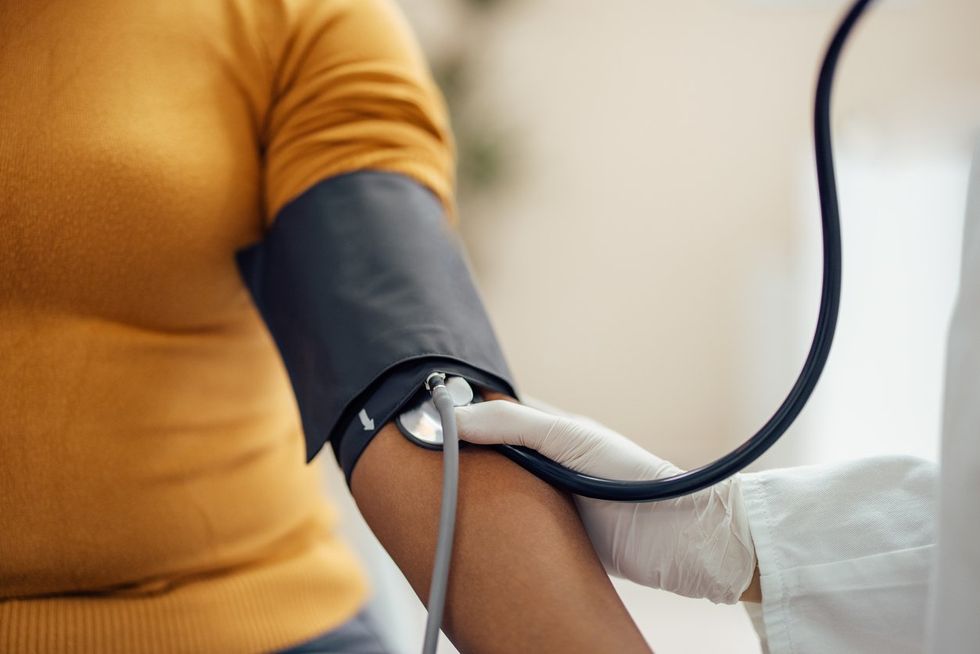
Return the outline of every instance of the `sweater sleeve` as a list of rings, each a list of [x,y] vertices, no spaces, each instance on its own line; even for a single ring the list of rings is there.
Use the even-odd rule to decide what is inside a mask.
[[[923,648],[930,573],[935,549],[935,491],[938,473],[936,464],[909,457],[877,457],[836,465],[810,466],[743,475],[743,494],[757,553],[763,599],[761,607],[747,605],[767,652],[774,654],[798,654],[832,652],[921,652]]]
[[[276,55],[272,100],[263,128],[265,213],[270,223],[283,206],[320,181],[346,173],[369,170],[397,173],[410,177],[434,193],[451,215],[453,206],[454,158],[452,139],[444,103],[407,22],[391,0],[282,0],[285,10]]]

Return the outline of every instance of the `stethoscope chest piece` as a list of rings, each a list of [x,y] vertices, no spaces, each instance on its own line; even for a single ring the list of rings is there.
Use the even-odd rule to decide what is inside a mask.
[[[417,397],[411,407],[398,415],[395,421],[399,429],[405,437],[419,446],[435,450],[441,450],[443,443],[443,430],[439,414],[428,392],[423,390]],[[460,376],[447,377],[446,387],[452,397],[455,406],[465,406],[481,400],[467,381]]]

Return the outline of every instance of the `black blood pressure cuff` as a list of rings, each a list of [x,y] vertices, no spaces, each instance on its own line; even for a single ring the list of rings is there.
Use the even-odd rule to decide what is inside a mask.
[[[331,438],[331,445],[349,483],[351,474],[360,456],[381,427],[394,418],[399,411],[419,395],[425,395],[423,390],[425,379],[435,370],[466,378],[474,387],[493,390],[512,395],[513,391],[509,384],[476,368],[455,360],[432,357],[424,357],[398,366],[385,372],[381,379],[365,393],[363,399],[354,403],[352,410],[358,412],[343,424],[338,435]]]
[[[331,178],[318,184],[281,210],[262,242],[237,252],[239,270],[277,345],[290,378],[302,419],[309,462],[329,439],[349,481],[355,463],[376,432],[414,396],[432,370],[458,374],[481,386],[515,396],[509,371],[464,259],[460,244],[446,222],[441,203],[429,191],[408,177],[380,172],[359,172]]]

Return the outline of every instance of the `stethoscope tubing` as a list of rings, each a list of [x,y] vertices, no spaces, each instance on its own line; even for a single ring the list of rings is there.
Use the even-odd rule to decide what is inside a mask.
[[[614,480],[590,476],[567,468],[530,449],[507,445],[496,446],[499,451],[549,484],[576,495],[597,499],[625,502],[640,502],[664,500],[693,493],[723,481],[745,469],[776,443],[796,419],[813,393],[830,353],[838,319],[841,287],[841,241],[839,207],[831,134],[831,95],[838,61],[845,44],[855,25],[872,0],[856,0],[839,25],[825,53],[816,88],[814,108],[814,144],[823,240],[823,269],[821,299],[815,331],[806,360],[791,390],[771,418],[748,440],[736,449],[708,464],[665,479],[638,481]]]

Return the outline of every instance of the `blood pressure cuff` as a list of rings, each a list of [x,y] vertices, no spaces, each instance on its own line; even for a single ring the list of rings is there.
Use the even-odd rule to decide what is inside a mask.
[[[301,415],[309,462],[329,440],[349,482],[356,461],[378,430],[415,395],[430,372],[438,370],[463,376],[478,385],[515,396],[509,371],[462,254],[461,246],[446,221],[441,203],[428,190],[407,177],[383,172],[357,172],[324,180],[282,209],[262,241],[237,253],[238,268],[285,362]]]

